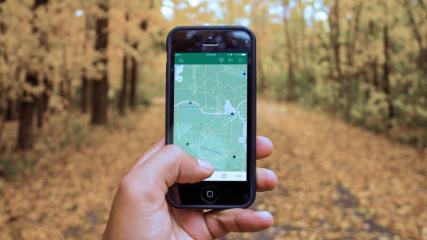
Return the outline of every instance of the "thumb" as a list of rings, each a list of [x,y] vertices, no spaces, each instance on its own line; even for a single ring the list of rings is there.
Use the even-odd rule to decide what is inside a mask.
[[[138,173],[141,182],[146,183],[143,185],[155,187],[153,190],[157,190],[162,189],[163,194],[166,194],[168,187],[171,187],[175,183],[194,183],[199,182],[210,176],[214,170],[213,166],[206,162],[201,160],[197,160],[188,155],[186,152],[176,145],[167,145],[163,147],[148,159],[134,170]]]

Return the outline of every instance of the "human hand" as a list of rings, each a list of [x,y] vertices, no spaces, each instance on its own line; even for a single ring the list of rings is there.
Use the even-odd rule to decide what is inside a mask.
[[[265,211],[256,211],[248,209],[233,209],[205,212],[199,209],[176,209],[169,206],[166,201],[165,196],[169,187],[176,183],[196,183],[210,176],[214,168],[208,163],[195,160],[175,145],[164,145],[164,140],[162,140],[144,154],[137,162],[123,179],[115,196],[103,240],[179,239],[213,239],[221,237],[231,232],[256,232],[270,227],[273,223],[272,215]],[[257,191],[268,191],[274,189],[277,184],[277,176],[270,170],[262,168],[257,168]],[[267,138],[258,136],[256,141],[257,147],[257,159],[261,159],[271,155],[273,148],[272,142]]]

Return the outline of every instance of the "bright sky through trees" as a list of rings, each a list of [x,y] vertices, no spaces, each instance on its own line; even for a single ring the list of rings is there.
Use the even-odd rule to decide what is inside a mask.
[[[222,19],[224,18],[224,14],[221,5],[223,1],[219,0],[213,0],[208,1],[204,0],[194,0],[182,1],[176,4],[171,0],[163,0],[161,10],[162,15],[168,20],[172,20],[174,16],[176,9],[181,10],[185,9],[188,5],[193,8],[197,8],[201,3],[207,2],[209,11],[213,13],[217,18]],[[328,17],[327,9],[323,3],[323,0],[306,0],[302,2],[312,3],[304,8],[304,14],[307,24],[311,24],[312,20],[326,21]],[[276,16],[280,18],[272,18],[271,17],[271,22],[280,23],[280,19],[284,15],[284,10],[280,0],[276,2],[272,1],[274,2],[269,3],[270,7],[268,10],[269,16]],[[247,18],[242,17],[237,19],[233,24],[246,26],[250,26],[250,18],[246,17]],[[296,0],[291,0],[289,4],[289,11],[296,6]],[[244,6],[245,13],[249,13],[251,10],[251,4],[249,3]],[[205,24],[209,24],[207,21]]]
[[[427,55],[426,37],[427,25],[427,5],[425,0],[376,0],[372,1],[358,0],[351,1],[337,0],[235,0],[231,1],[219,0],[194,0],[182,1],[163,0],[160,10],[170,29],[178,25],[243,25],[253,30],[257,37],[258,80],[260,90],[284,100],[300,101],[318,106],[327,111],[338,112],[349,121],[380,131],[392,128],[399,125],[409,127],[427,119],[425,84]],[[425,138],[421,132],[414,131],[415,142]],[[412,141],[411,137],[403,141]]]

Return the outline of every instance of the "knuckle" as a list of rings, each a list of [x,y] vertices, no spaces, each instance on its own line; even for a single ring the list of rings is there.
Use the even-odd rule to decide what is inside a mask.
[[[175,157],[176,158],[175,159],[179,159],[185,156],[185,152],[179,146],[172,144],[168,145],[167,144],[164,148],[165,152],[170,155]],[[170,158],[173,159],[174,159],[174,158]]]
[[[138,195],[137,193],[138,191],[138,187],[133,178],[131,173],[128,173],[121,181],[119,187],[119,192],[127,197],[132,199]]]
[[[149,201],[157,197],[155,189],[153,189],[154,184],[150,184],[148,178],[147,180],[143,182],[134,177],[132,172],[130,172],[124,177],[120,183],[119,190],[120,195],[124,196],[125,199],[132,202],[136,202]]]
[[[180,154],[183,150],[178,146],[174,144],[171,144],[167,145],[163,148],[167,151],[171,153],[178,154]]]

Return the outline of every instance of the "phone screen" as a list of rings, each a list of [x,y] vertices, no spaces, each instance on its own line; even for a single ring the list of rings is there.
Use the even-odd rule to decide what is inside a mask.
[[[173,143],[178,145],[194,158],[206,161],[212,164],[215,168],[213,175],[204,181],[247,181],[247,120],[248,66],[248,57],[246,52],[183,53],[179,52],[174,54],[174,109],[173,132]]]

